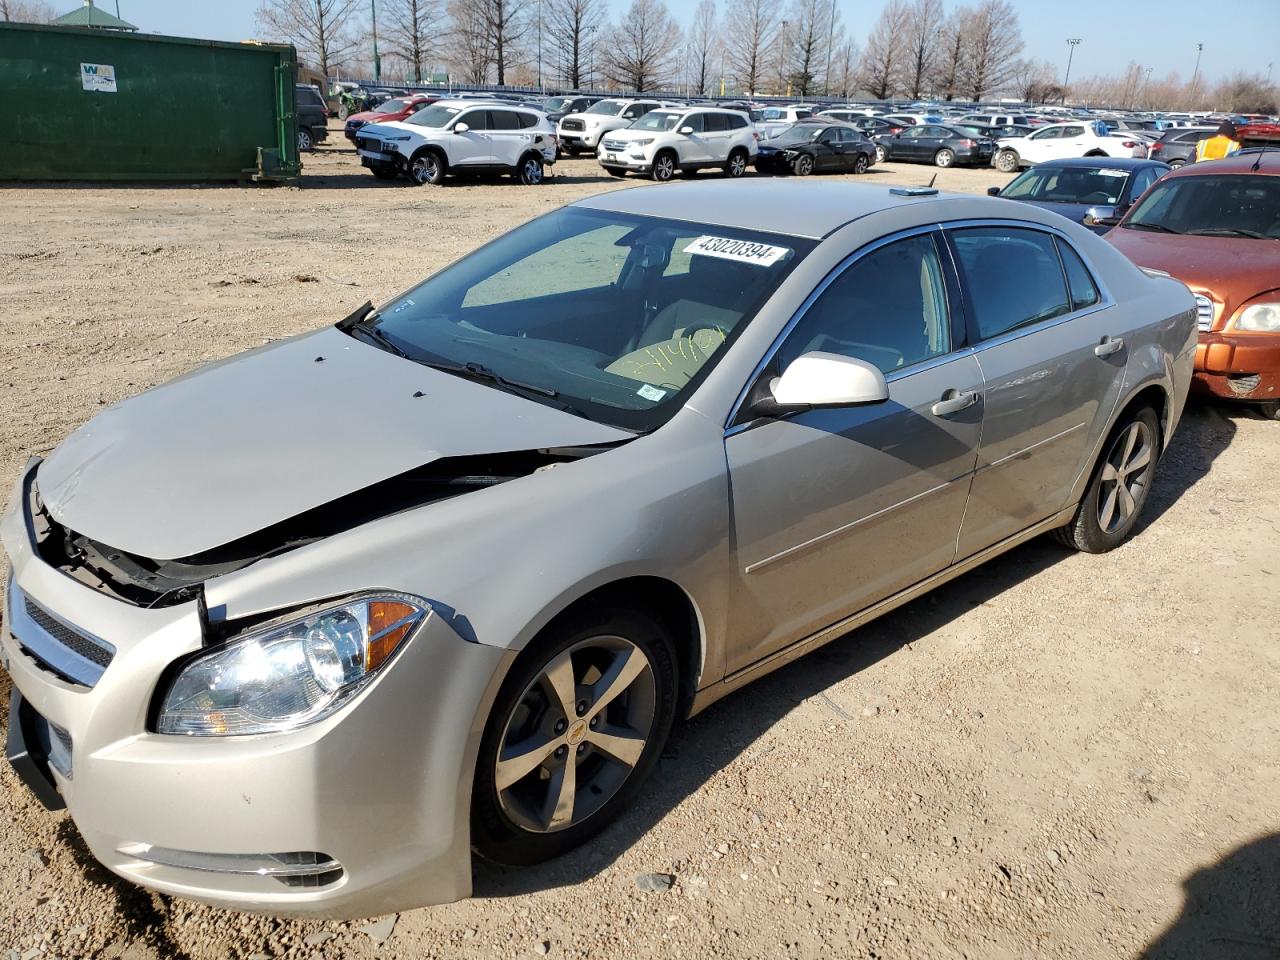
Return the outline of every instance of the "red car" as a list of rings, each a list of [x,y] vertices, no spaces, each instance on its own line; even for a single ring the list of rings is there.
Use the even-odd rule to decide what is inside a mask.
[[[345,124],[344,135],[350,142],[355,143],[356,131],[366,123],[379,122],[403,121],[424,107],[440,99],[438,95],[424,94],[416,94],[408,96],[389,99],[374,109],[349,116]]]

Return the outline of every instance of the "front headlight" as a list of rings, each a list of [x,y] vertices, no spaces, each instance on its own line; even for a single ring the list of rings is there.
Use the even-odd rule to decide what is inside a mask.
[[[655,138],[641,138],[632,142],[633,146],[643,147],[652,144],[655,140]]]
[[[323,719],[348,700],[384,665],[430,611],[428,604],[418,598],[395,594],[359,597],[247,635],[192,661],[179,673],[166,694],[157,722],[158,733],[200,736],[234,736],[291,730]]]
[[[1262,332],[1280,332],[1280,303],[1276,302],[1255,304],[1248,306],[1239,313],[1233,325],[1235,329]]]

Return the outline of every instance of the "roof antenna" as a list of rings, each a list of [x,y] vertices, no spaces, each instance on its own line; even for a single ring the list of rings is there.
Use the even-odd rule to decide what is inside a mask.
[[[929,182],[926,186],[928,188],[933,188],[938,174],[935,171],[935,173]]]

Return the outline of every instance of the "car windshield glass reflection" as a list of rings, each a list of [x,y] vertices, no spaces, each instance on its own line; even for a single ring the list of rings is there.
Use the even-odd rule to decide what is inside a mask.
[[[1280,177],[1240,175],[1197,175],[1169,179],[1156,184],[1133,211],[1123,226],[1132,229],[1146,229],[1162,232],[1245,237],[1259,239],[1280,239]]]
[[[691,390],[701,381],[772,293],[815,244],[812,240],[687,222],[567,208],[520,227],[416,287],[352,330],[353,334],[410,359],[524,393],[528,398],[624,428],[648,431],[666,421]]]
[[[417,112],[405,121],[410,124],[433,128],[443,128],[461,111],[462,107],[450,105],[435,104]]]
[[[669,131],[675,128],[677,122],[680,118],[681,114],[661,111],[653,111],[631,124],[631,129],[658,131]]]
[[[1028,170],[1005,188],[1001,195],[1013,199],[1083,204],[1103,204],[1114,205],[1118,203],[1130,174],[1128,170],[1076,167],[1049,167],[1042,165]]]

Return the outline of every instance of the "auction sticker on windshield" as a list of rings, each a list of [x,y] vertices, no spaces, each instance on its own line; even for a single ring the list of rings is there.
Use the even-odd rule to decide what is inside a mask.
[[[741,240],[710,236],[701,236],[683,248],[683,252],[689,254],[697,254],[765,266],[771,266],[792,252],[789,248]]]

